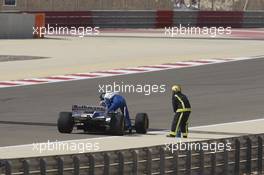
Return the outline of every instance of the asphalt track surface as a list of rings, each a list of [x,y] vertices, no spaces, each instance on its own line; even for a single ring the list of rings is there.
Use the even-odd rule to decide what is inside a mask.
[[[59,134],[55,125],[59,111],[65,111],[70,110],[72,104],[97,104],[98,100],[98,84],[112,84],[113,82],[136,85],[139,84],[165,84],[167,91],[164,93],[156,93],[146,97],[142,93],[124,94],[127,99],[128,104],[132,117],[137,112],[148,112],[150,119],[150,127],[153,129],[169,129],[172,118],[171,95],[170,86],[175,83],[182,84],[184,93],[188,94],[193,108],[190,120],[191,126],[195,126],[211,124],[222,123],[260,118],[264,117],[264,110],[263,106],[264,100],[264,58],[247,60],[209,65],[187,68],[167,70],[140,74],[124,75],[119,76],[86,80],[29,86],[0,89],[0,146],[15,145],[51,141],[98,137],[107,136],[103,134],[83,134],[75,131],[76,134]]]

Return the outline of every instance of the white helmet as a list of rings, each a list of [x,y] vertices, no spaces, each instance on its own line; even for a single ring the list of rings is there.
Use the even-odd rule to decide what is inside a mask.
[[[104,97],[106,99],[110,99],[114,96],[118,94],[117,92],[109,92],[105,94]]]

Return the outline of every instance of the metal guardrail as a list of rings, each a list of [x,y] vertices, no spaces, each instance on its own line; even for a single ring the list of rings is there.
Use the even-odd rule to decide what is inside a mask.
[[[162,175],[169,174],[177,175],[184,174],[188,175],[197,174],[210,175],[227,174],[250,174],[254,172],[259,174],[263,173],[263,140],[264,134],[257,135],[252,135],[223,139],[204,141],[195,143],[225,143],[230,142],[232,148],[230,151],[226,149],[222,150],[223,151],[212,152],[201,150],[188,150],[171,152],[163,145],[144,148],[139,148],[115,151],[79,154],[71,155],[41,157],[3,160],[1,162],[0,175],[40,174],[42,175],[53,174],[72,174],[76,175],[83,174],[87,174],[91,175],[96,174],[110,175],[123,174],[131,174],[135,175],[140,174],[144,174],[153,175],[158,174]]]

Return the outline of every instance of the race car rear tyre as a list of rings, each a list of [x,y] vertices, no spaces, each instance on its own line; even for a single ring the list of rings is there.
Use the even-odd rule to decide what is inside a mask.
[[[139,113],[136,115],[135,122],[135,129],[137,133],[142,134],[146,134],[149,127],[149,122],[148,115],[145,113]]]
[[[60,112],[59,117],[57,123],[57,127],[59,132],[62,133],[71,133],[73,129],[74,125],[74,121],[72,115],[72,113],[70,112]]]
[[[122,114],[118,113],[118,114],[111,117],[110,126],[110,130],[111,134],[116,135],[124,135],[125,130],[124,127],[125,129],[124,116]]]

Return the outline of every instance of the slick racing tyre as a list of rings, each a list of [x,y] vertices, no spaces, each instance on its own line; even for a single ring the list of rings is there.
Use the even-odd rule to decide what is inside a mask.
[[[124,116],[122,114],[118,113],[117,114],[112,116],[111,118],[110,125],[110,130],[111,134],[116,135],[124,135],[125,130],[124,127],[125,129]]]
[[[148,115],[145,113],[139,113],[136,115],[135,122],[135,129],[137,133],[142,134],[146,134],[149,127],[149,122]]]
[[[74,121],[72,115],[72,113],[70,112],[60,112],[59,117],[57,123],[57,127],[59,132],[62,133],[71,133],[73,129],[74,125]]]

